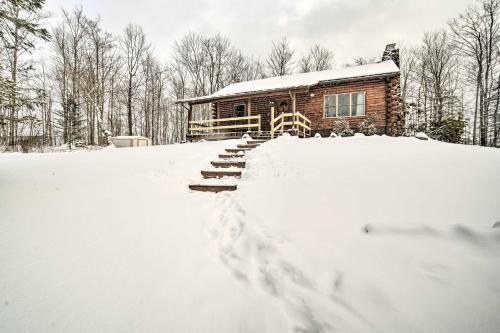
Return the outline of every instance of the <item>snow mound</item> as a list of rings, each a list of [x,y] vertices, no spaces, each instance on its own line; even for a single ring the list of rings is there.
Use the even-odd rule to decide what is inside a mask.
[[[422,132],[419,132],[415,134],[415,138],[422,140],[429,140],[429,138],[426,133]]]
[[[412,138],[371,137],[361,140],[351,137],[335,140],[304,140],[283,136],[247,153],[244,175],[241,179],[200,180],[200,171],[225,149],[243,141],[234,140],[127,149],[105,149],[94,152],[34,154],[0,154],[0,307],[0,332],[48,331],[53,332],[333,332],[496,332],[500,326],[500,291],[497,284],[500,279],[500,223],[490,224],[499,219],[500,157],[498,150],[440,143],[423,144]],[[202,182],[206,184],[237,184],[239,190],[215,195],[189,191],[187,184]]]
[[[323,137],[321,135],[320,133],[316,133],[314,136],[314,138],[318,139]]]

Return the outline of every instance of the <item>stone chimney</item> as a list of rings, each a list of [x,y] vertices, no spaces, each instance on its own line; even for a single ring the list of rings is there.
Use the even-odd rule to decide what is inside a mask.
[[[396,47],[396,43],[391,43],[393,44],[387,44],[384,51],[382,58],[382,61],[391,60],[393,60],[395,64],[399,67],[400,67],[400,57],[399,48]]]

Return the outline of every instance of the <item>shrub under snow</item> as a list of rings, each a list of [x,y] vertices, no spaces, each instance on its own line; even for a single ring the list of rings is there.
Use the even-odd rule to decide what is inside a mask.
[[[369,136],[377,134],[376,122],[377,118],[373,115],[368,115],[360,124],[358,128],[359,132],[365,134],[363,135]]]
[[[350,129],[349,123],[346,118],[342,117],[339,118],[339,119],[335,121],[332,131],[337,135],[340,136],[351,136],[355,133]]]

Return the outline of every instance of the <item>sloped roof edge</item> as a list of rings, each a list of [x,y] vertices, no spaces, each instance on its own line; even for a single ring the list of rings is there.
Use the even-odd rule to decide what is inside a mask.
[[[348,80],[373,78],[400,73],[400,70],[392,60],[377,63],[316,72],[304,73],[290,75],[237,83],[232,84],[210,95],[200,97],[181,99],[176,101],[176,103],[193,103],[197,102],[201,103],[224,98],[228,98],[253,94],[305,87],[330,82],[340,82]]]

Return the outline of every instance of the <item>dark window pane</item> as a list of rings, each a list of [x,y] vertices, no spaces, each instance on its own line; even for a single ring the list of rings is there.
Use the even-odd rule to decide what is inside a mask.
[[[246,105],[242,104],[240,105],[236,105],[234,108],[234,116],[237,117],[245,117],[246,115]]]

